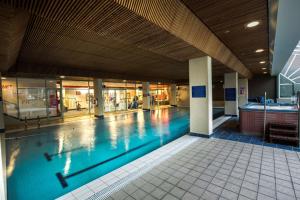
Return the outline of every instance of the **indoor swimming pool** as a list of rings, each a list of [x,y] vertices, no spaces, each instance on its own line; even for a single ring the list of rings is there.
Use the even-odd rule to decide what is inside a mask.
[[[10,134],[6,136],[7,184],[9,200],[33,200],[42,199],[44,200],[53,199],[73,190],[103,175],[108,173],[121,166],[183,135],[189,131],[189,109],[179,108],[164,109],[147,112],[141,111],[127,114],[108,117],[103,120],[94,119],[76,122],[63,125],[27,131],[26,133]]]

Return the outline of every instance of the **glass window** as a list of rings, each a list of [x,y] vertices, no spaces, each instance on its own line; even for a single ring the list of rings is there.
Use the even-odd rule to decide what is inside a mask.
[[[2,83],[2,88],[3,106],[3,112],[9,116],[18,117],[18,113],[17,98],[17,91],[16,82],[16,78],[3,78]]]
[[[282,98],[290,98],[294,96],[299,90],[300,92],[300,84],[294,82],[290,80],[282,74],[279,74],[279,97]]]
[[[46,95],[45,80],[39,79],[25,79],[21,78],[17,80],[18,82],[18,90],[20,119],[34,119],[40,117],[40,118],[45,117],[47,117],[46,99]]]

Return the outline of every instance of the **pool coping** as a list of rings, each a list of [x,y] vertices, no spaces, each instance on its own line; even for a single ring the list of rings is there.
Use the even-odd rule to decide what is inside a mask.
[[[182,150],[194,142],[204,138],[185,135],[178,138],[148,153],[143,156],[116,169],[111,172],[96,179],[76,189],[57,198],[57,200],[80,200],[84,199],[93,200],[104,199],[110,194],[115,191],[121,188],[125,185],[130,181],[137,178],[162,162],[169,158],[173,155]],[[215,129],[232,117],[222,116],[214,120],[214,129]]]
[[[119,168],[84,185],[56,199],[59,200],[78,200],[87,199],[91,200],[100,199],[104,199],[108,196],[113,192],[125,186],[128,182],[137,178],[159,164],[178,152],[184,149],[194,142],[198,140],[204,138],[197,137],[193,137],[186,135],[181,137],[135,160]]]

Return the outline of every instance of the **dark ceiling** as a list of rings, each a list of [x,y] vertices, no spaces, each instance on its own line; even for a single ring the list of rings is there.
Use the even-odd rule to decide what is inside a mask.
[[[262,66],[268,66],[269,47],[268,38],[268,0],[226,0],[222,1],[218,0],[181,0],[225,43],[242,62],[244,64],[255,74],[262,74]],[[260,25],[253,28],[245,28],[245,25],[252,21],[259,21]],[[264,49],[265,51],[261,53],[255,53],[255,49]],[[262,65],[258,62],[266,60],[266,64]]]
[[[146,80],[165,80],[180,81],[188,79],[188,59],[206,55],[192,46],[185,43],[168,32],[157,27],[153,24],[123,8],[115,5],[114,1],[88,1],[89,7],[98,6],[93,11],[85,10],[86,6],[80,1],[45,1],[41,2],[32,0],[33,1],[3,1],[5,4],[0,4],[2,15],[14,12],[27,12],[28,23],[24,30],[24,36],[15,64],[11,66],[7,73],[13,74],[17,73],[28,74],[61,75],[90,76],[97,76],[105,78],[135,79]],[[268,52],[257,54],[253,53],[255,49],[260,48],[268,49],[267,14],[267,0],[255,0],[251,1],[241,0],[234,0],[222,1],[212,0],[208,1],[202,0],[184,0],[183,2],[224,42],[239,59],[255,73],[261,73],[258,61],[267,60]],[[221,77],[223,73],[233,71],[222,64],[213,60],[213,74],[215,78]],[[258,19],[262,21],[261,25],[251,30],[244,29],[244,23]],[[1,29],[6,18],[2,17],[0,23]],[[15,32],[22,32],[21,29]],[[227,30],[231,31],[225,34]]]

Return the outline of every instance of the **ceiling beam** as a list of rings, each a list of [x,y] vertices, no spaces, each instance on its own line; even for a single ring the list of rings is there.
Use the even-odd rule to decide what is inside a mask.
[[[150,1],[146,0],[114,0],[114,1],[132,11],[142,17],[186,42],[195,47],[204,53],[219,61],[221,63],[236,71],[244,77],[251,78],[253,74],[244,65],[231,51],[226,45],[222,43],[214,33],[210,31],[208,27],[197,17],[179,0],[154,0]]]

